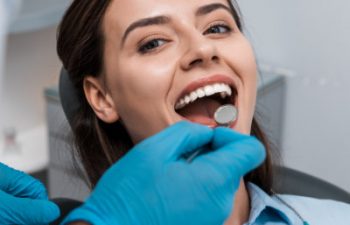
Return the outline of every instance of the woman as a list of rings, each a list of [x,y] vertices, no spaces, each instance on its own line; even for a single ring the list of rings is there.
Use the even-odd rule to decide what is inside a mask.
[[[74,119],[73,130],[78,150],[92,187],[94,186],[107,168],[120,159],[135,145],[181,120],[188,120],[213,128],[217,126],[213,118],[213,113],[217,107],[224,103],[231,103],[237,107],[239,114],[236,121],[229,128],[243,134],[256,136],[265,146],[267,157],[262,165],[245,176],[241,181],[234,200],[234,209],[226,224],[264,224],[270,221],[278,221],[270,224],[301,224],[307,220],[313,221],[312,213],[318,214],[317,210],[302,216],[293,207],[283,203],[271,195],[272,176],[270,151],[263,134],[254,118],[257,80],[257,68],[253,51],[249,43],[241,31],[242,27],[237,7],[227,0],[159,0],[147,1],[139,0],[91,1],[75,0],[68,10],[60,26],[58,38],[58,53],[78,91],[84,109]],[[216,90],[215,83],[229,88],[221,99]],[[320,204],[316,200],[300,199],[296,202],[311,202],[315,205]],[[288,199],[293,202],[295,198]],[[344,219],[340,213],[339,218]]]

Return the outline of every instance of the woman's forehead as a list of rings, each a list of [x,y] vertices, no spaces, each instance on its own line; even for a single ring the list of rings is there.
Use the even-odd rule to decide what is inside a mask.
[[[202,6],[212,4],[219,3],[228,6],[228,0],[113,0],[106,13],[104,23],[104,27],[108,29],[111,25],[115,29],[120,31],[124,30],[132,23],[138,20],[146,18],[151,17],[162,15],[172,16],[181,14],[189,16],[194,15],[197,9]]]

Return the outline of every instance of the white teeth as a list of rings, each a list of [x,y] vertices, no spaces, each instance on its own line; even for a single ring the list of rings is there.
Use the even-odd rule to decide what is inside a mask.
[[[196,93],[199,98],[201,98],[205,96],[205,93],[203,89],[202,88],[198,88],[200,89],[197,89]]]
[[[197,92],[193,92],[190,94],[191,102],[194,102],[198,97],[196,93]]]
[[[190,98],[188,95],[187,96],[186,95],[184,99],[186,104],[189,104],[191,99]]]
[[[231,96],[232,92],[231,88],[227,86],[225,86],[225,91],[229,94],[227,95]]]
[[[205,86],[204,89],[206,96],[210,96],[214,94],[215,93],[215,89],[213,85],[207,85],[209,86]]]
[[[184,99],[181,99],[180,103],[181,105],[185,105],[186,104]]]
[[[175,108],[176,110],[180,109],[184,107],[188,104],[200,98],[202,98],[206,96],[210,96],[214,94],[219,93],[222,98],[224,98],[227,96],[231,96],[232,92],[232,91],[229,85],[222,83],[216,83],[214,84],[205,86],[197,89],[188,94],[182,98],[176,103]]]
[[[221,92],[220,94],[221,98],[225,99],[224,98],[228,95],[227,94],[226,92]]]
[[[213,85],[215,90],[217,90],[221,89],[222,85],[221,87],[221,84],[215,84]]]

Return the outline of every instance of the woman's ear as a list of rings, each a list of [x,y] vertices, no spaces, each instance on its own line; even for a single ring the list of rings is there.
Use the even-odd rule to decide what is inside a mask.
[[[85,95],[87,100],[94,111],[97,117],[106,123],[112,123],[116,122],[119,118],[115,105],[112,98],[108,92],[105,89],[101,83],[101,81],[97,78],[90,76],[84,78],[83,85]]]

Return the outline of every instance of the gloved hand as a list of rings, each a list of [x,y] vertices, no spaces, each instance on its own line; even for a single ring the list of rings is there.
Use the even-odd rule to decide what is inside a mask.
[[[47,200],[48,199],[46,191],[43,185],[39,181],[24,173],[13,169],[1,163],[0,164],[0,223],[5,225],[8,224],[31,224],[35,225],[42,224],[46,224],[56,219],[60,215],[59,209],[55,204]]]
[[[255,138],[237,133],[227,128],[211,129],[201,125],[182,121],[145,140],[137,145],[126,155],[103,175],[92,194],[82,206],[71,213],[65,220],[63,224],[68,224],[74,221],[86,221],[95,225],[137,225],[141,224],[160,225],[199,224],[203,225],[222,224],[227,218],[232,210],[234,194],[238,188],[241,177],[246,173],[260,164],[265,156],[264,148]],[[211,144],[213,148],[211,152],[197,156],[190,164],[180,156],[197,149],[207,144]]]

